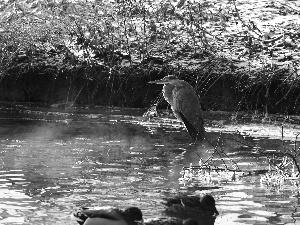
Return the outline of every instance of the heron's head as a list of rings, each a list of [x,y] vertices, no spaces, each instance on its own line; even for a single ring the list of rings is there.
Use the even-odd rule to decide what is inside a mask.
[[[165,76],[163,79],[159,80],[151,81],[147,83],[165,84],[172,84],[180,80],[175,76],[173,75],[168,75],[170,76]]]

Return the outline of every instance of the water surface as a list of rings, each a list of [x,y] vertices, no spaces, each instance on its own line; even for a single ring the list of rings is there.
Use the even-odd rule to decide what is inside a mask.
[[[19,105],[13,107],[4,103],[0,110],[0,224],[26,224],[30,225],[51,224],[77,224],[70,220],[70,214],[81,206],[110,206],[123,208],[133,205],[140,207],[147,219],[162,217],[164,207],[161,203],[163,197],[171,196],[179,192],[201,195],[209,192],[215,197],[220,214],[216,220],[216,225],[225,224],[295,224],[300,223],[298,188],[287,182],[280,186],[268,186],[260,183],[260,175],[256,174],[236,178],[213,176],[209,179],[193,176],[188,179],[182,179],[182,167],[198,166],[200,158],[205,160],[212,156],[214,150],[213,146],[219,146],[231,159],[220,160],[217,153],[213,158],[213,165],[224,166],[224,161],[229,168],[234,166],[233,160],[239,168],[249,172],[269,168],[266,157],[257,157],[251,154],[259,148],[271,150],[294,147],[294,140],[297,128],[290,126],[285,129],[284,141],[281,140],[281,127],[274,123],[256,123],[252,122],[234,123],[229,122],[230,114],[219,116],[206,114],[207,133],[206,140],[202,144],[192,145],[189,136],[180,123],[173,119],[157,118],[151,121],[144,120],[141,116],[146,110],[126,109],[114,109],[98,107],[88,108],[52,109],[34,106]]]

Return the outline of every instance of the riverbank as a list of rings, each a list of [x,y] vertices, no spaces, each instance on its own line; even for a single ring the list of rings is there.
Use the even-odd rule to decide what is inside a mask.
[[[299,72],[300,56],[299,45],[299,15],[300,3],[291,0],[288,5],[282,2],[256,1],[223,2],[210,0],[204,3],[182,1],[171,3],[160,2],[160,8],[141,3],[135,7],[131,2],[86,4],[82,5],[79,1],[75,3],[55,3],[51,5],[33,0],[29,4],[25,1],[15,4],[3,3],[0,13],[4,25],[0,32],[2,38],[0,60],[0,101],[41,102],[48,106],[63,107],[71,105],[102,105],[126,107],[150,107],[156,100],[160,93],[162,87],[158,85],[149,85],[148,81],[161,78],[166,75],[173,74],[189,82],[195,89],[200,98],[203,110],[242,111],[257,111],[265,113],[299,114],[300,89]],[[163,102],[158,106],[165,109],[168,105]]]

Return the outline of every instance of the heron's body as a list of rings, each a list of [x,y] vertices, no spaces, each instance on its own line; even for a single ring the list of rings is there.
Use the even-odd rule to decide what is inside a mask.
[[[202,113],[198,96],[197,95],[191,85],[185,81],[179,79],[175,76],[167,76],[161,80],[155,81],[151,81],[150,83],[164,84],[163,90],[163,94],[165,99],[171,106],[172,110],[174,114],[177,119],[183,122],[188,132],[193,140],[202,140],[204,135],[204,123],[202,117]]]

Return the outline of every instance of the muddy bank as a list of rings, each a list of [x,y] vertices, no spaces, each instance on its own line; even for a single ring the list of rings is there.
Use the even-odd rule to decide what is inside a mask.
[[[64,103],[76,104],[101,105],[147,108],[157,101],[162,89],[161,85],[148,84],[149,80],[159,79],[168,74],[174,74],[187,81],[195,88],[200,98],[203,110],[241,111],[256,110],[262,112],[288,114],[297,114],[299,111],[299,98],[300,90],[296,83],[287,82],[285,71],[277,71],[277,74],[271,71],[273,76],[269,78],[267,71],[260,71],[261,76],[257,76],[254,80],[247,72],[240,72],[231,63],[227,62],[216,67],[216,59],[211,61],[209,65],[204,65],[192,70],[166,69],[162,66],[158,67],[151,67],[147,64],[129,67],[121,73],[110,73],[100,67],[89,68],[85,67],[79,67],[75,70],[54,71],[47,68],[31,69],[22,74],[11,74],[8,76],[3,76],[0,81],[0,101],[42,102],[46,105],[58,104],[57,106],[64,106]],[[159,104],[159,108],[167,108],[167,103],[164,101]],[[223,72],[224,67],[231,67],[231,71]]]

